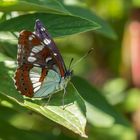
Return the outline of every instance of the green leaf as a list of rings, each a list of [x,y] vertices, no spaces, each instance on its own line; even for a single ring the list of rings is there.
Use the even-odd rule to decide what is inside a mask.
[[[130,89],[124,92],[126,93],[124,93],[126,96],[123,102],[122,103],[123,107],[124,105],[124,110],[125,110],[130,113],[137,111],[137,110],[140,105],[140,101],[139,103],[140,99],[140,89],[136,88],[132,88]]]
[[[29,30],[33,30],[34,26],[35,20],[39,18],[47,27],[49,31],[53,37],[63,36],[70,35],[75,33],[86,32],[84,31],[94,30],[100,27],[96,24],[96,23],[88,21],[88,20],[78,17],[70,15],[61,15],[55,14],[37,13],[33,13],[35,14],[30,14],[24,15],[14,18],[11,19],[0,23],[0,31],[20,31],[24,29]]]
[[[73,83],[76,88],[81,95],[84,99],[86,101],[87,117],[88,121],[95,126],[105,127],[109,127],[115,124],[120,124],[125,126],[129,126],[130,128],[128,121],[119,113],[111,106],[100,92],[94,88],[86,81],[79,77],[74,77],[72,80]]]
[[[92,140],[93,137],[96,140],[136,140],[136,134],[135,129],[131,127],[132,128],[128,127],[125,127],[121,125],[117,124],[114,125],[108,128],[104,127],[106,128],[94,127],[93,126],[89,129],[91,130],[89,135],[89,139],[90,137],[91,139]]]
[[[0,120],[2,120],[9,121],[15,114],[16,116],[18,112],[10,108],[3,106],[0,105],[0,112],[1,116],[0,114]],[[0,102],[0,104],[1,104],[1,103]]]
[[[11,41],[7,42],[9,41],[5,42],[0,42],[0,51],[2,54],[7,56],[7,57],[16,59],[17,48],[16,45],[14,45],[10,43],[9,42]],[[0,57],[1,59],[1,55]]]
[[[74,15],[85,19],[90,21],[91,22],[95,22],[101,26],[101,28],[97,29],[95,32],[99,33],[103,35],[112,39],[116,39],[117,37],[116,33],[114,31],[110,25],[108,23],[98,16],[93,12],[92,12],[89,10],[85,8],[74,6],[65,6],[65,7],[70,13]]]
[[[86,110],[85,105],[82,98],[81,98],[79,94],[75,88],[72,83],[69,83],[66,90],[67,92],[64,99],[65,107],[65,109],[63,109],[62,101],[63,91],[56,94],[52,96],[51,100],[48,105],[48,99],[33,99],[25,97],[24,97],[17,92],[14,86],[13,81],[11,77],[13,74],[13,70],[11,66],[10,68],[10,62],[9,64],[3,63],[1,61],[0,65],[1,69],[0,70],[0,80],[1,78],[0,87],[0,94],[2,94],[17,102],[20,105],[39,113],[57,123],[64,126],[65,127],[82,136],[82,137],[86,137],[85,131],[86,121],[86,114],[85,116]],[[7,66],[7,67],[5,66],[6,64]]]
[[[64,8],[62,4],[58,3],[60,2],[56,0],[46,0],[48,1],[43,0],[39,1],[41,0],[21,0],[23,1],[16,0],[12,0],[10,1],[1,1],[0,4],[0,11],[3,12],[21,11],[27,12],[30,11],[48,12],[63,13],[68,14],[69,12]]]
[[[24,105],[38,112],[56,122],[66,127],[76,133],[81,135],[82,137],[86,137],[85,132],[85,128],[86,122],[85,113],[86,111],[84,103],[82,99],[72,84],[70,83],[67,88],[67,94],[66,94],[64,102],[65,102],[65,109],[63,109],[62,102],[62,98],[63,92],[59,92],[56,96],[53,96],[51,101],[48,106],[47,104],[47,100],[45,98],[44,100],[31,102],[30,100],[25,100]]]
[[[4,54],[0,52],[0,61],[3,61],[11,58],[8,57]]]
[[[140,8],[140,1],[138,0],[132,0],[133,6],[138,8],[139,6]]]
[[[115,78],[111,80],[110,80],[104,84],[103,90],[102,90],[109,103],[113,105],[116,105],[124,101],[125,100],[126,92],[125,90],[127,89],[128,85],[127,81],[123,78]]]
[[[36,140],[40,140],[38,139],[45,140],[49,137],[49,134],[47,133],[43,134],[45,133],[37,132],[29,130],[28,131],[23,129],[19,129],[15,127],[3,120],[0,120],[1,124],[0,122],[0,133],[1,131],[0,135],[0,139],[7,140],[20,140],[18,139],[23,140],[33,140],[31,139]]]

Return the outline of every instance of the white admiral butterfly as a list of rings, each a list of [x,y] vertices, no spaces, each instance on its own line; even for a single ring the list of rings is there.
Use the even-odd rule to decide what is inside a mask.
[[[18,53],[17,55],[18,67],[15,73],[15,78],[14,76],[15,81],[15,85],[18,91],[23,95],[30,97],[48,97],[48,95],[52,94],[58,91],[65,89],[70,78],[72,74],[72,71],[66,69],[66,67],[62,57],[54,42],[52,38],[39,20],[36,20],[35,25],[35,31],[33,32],[25,30],[21,31],[19,36],[18,45]]]

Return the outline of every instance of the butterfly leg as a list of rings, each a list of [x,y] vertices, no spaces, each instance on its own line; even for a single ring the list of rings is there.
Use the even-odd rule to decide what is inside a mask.
[[[48,106],[52,96],[52,95],[51,93],[48,97],[48,100],[46,104]]]
[[[63,111],[65,108],[65,104],[64,99],[66,92],[66,87],[64,87],[64,90],[62,99]]]

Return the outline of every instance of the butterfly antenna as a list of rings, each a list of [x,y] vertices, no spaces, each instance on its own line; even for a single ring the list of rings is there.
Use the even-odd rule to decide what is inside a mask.
[[[68,69],[69,71],[71,68],[72,63],[74,59],[73,57],[70,61]]]
[[[10,33],[17,39],[18,39],[18,35],[16,33],[12,32]]]
[[[91,48],[87,53],[74,63],[71,67],[72,70],[73,68],[74,67],[84,59],[90,54],[93,52],[93,48]]]

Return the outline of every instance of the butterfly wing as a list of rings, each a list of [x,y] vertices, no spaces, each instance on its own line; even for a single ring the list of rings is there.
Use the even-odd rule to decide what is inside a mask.
[[[41,87],[34,95],[34,97],[47,97],[47,96],[60,90],[60,83],[61,79],[60,75],[56,72],[52,70],[49,70],[47,75],[43,82],[43,83]]]
[[[18,67],[15,74],[15,84],[17,88],[21,93],[21,94],[25,95],[29,97],[33,97],[34,93],[40,88],[43,81],[47,74],[49,68],[50,69],[55,64],[51,55],[51,53],[49,49],[42,45],[40,39],[30,31],[22,31],[20,34],[19,38],[18,49],[18,53],[17,57],[18,63]],[[34,69],[36,69],[35,71],[34,73]]]
[[[15,84],[17,88],[21,93],[21,94],[25,95],[29,97],[45,97],[62,89],[63,89],[63,83],[65,75],[67,71],[62,57],[53,40],[48,33],[39,20],[36,21],[36,26],[35,31],[34,33],[25,30],[20,33],[18,45],[18,56],[17,54],[18,67],[15,74]]]
[[[50,35],[43,25],[39,19],[37,19],[35,25],[35,33],[40,39],[44,45],[50,49],[53,54],[53,56],[56,62],[58,69],[59,67],[59,72],[62,78],[63,77],[64,77],[67,70],[66,71],[66,67],[63,59],[58,49],[55,44],[55,43]]]
[[[51,54],[50,50],[41,43],[41,41],[36,35],[29,31],[25,31],[25,30],[21,32],[19,37],[18,48],[18,56],[17,54],[18,65],[19,67],[23,65],[24,64],[32,64],[34,66],[44,67],[47,66],[46,58],[51,58]]]

